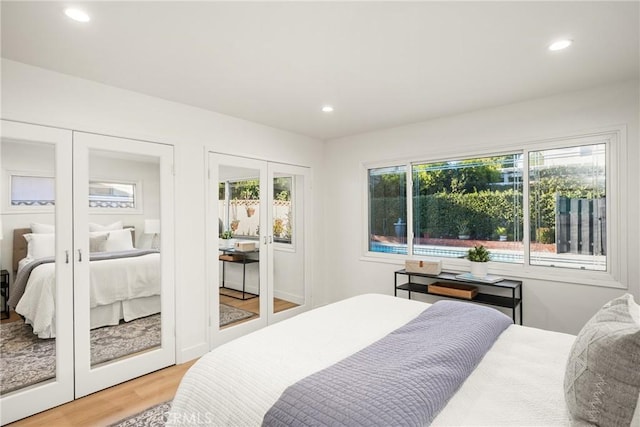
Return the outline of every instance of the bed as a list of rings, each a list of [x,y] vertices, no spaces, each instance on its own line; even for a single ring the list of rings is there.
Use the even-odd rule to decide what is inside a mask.
[[[433,305],[384,295],[370,294],[351,298],[310,311],[242,337],[215,349],[200,359],[184,376],[167,417],[167,426],[194,425],[237,426],[334,425],[430,425],[454,426],[471,425],[542,425],[549,426],[570,425],[575,414],[575,395],[568,394],[564,386],[567,367],[577,342],[576,336],[512,324],[510,319],[492,308],[456,301],[441,301]],[[455,329],[461,329],[461,339],[487,348],[486,353],[467,358],[468,350],[455,349]],[[630,390],[632,404],[627,403],[626,417],[637,416],[640,382],[638,377],[636,387]],[[479,312],[480,317],[491,317],[489,326],[474,326]],[[468,362],[468,373],[461,375],[455,364]],[[640,360],[640,331],[636,336],[636,362]],[[465,360],[452,362],[450,356],[460,352]],[[467,308],[480,311],[471,317],[466,317]],[[496,335],[486,343],[478,335]],[[640,320],[633,320],[636,329],[640,329]],[[421,359],[424,353],[434,353],[425,360]],[[454,372],[455,382],[449,376],[452,366]]]
[[[129,321],[160,312],[160,251],[133,248],[133,230],[120,227],[116,229],[91,232],[90,277],[90,309],[91,329],[118,324],[120,320]],[[40,338],[55,338],[55,259],[52,255],[55,242],[54,233],[34,233],[35,224],[31,228],[14,229],[13,265],[15,278],[9,304],[17,313],[24,317],[26,323],[31,325],[35,334]],[[115,236],[119,239],[126,235],[126,241],[109,241],[109,246],[105,246],[110,237]]]

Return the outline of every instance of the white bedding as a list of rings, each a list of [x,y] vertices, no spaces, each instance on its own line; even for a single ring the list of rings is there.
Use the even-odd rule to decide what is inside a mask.
[[[121,318],[126,321],[159,312],[160,278],[160,253],[154,253],[135,257],[91,261],[90,267],[90,287],[91,328],[117,323]],[[55,338],[55,263],[45,263],[34,268],[30,275],[23,295],[16,306],[16,312],[25,317],[25,322],[32,325],[35,334],[42,338]]]
[[[247,426],[260,425],[265,414],[289,385],[342,359],[376,341],[414,318],[427,307],[426,303],[381,295],[368,294],[349,299],[311,311],[240,338],[218,348],[201,358],[185,375],[173,403],[167,426],[179,426],[189,422],[214,426],[238,425]],[[575,336],[512,325],[499,338],[472,374],[435,419],[432,425],[569,425],[563,394],[564,366]]]

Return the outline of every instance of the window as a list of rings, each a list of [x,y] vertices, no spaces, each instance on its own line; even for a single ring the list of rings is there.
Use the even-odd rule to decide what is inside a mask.
[[[403,165],[368,168],[368,252],[450,258],[464,258],[469,248],[481,244],[491,251],[493,262],[547,268],[598,271],[609,271],[607,236],[617,229],[607,217],[612,202],[607,200],[607,190],[611,185],[607,169],[608,157],[617,152],[614,134],[604,134],[531,145],[517,152],[480,157],[455,159],[433,162],[409,162]]]
[[[40,176],[35,173],[9,173],[10,185],[10,207],[29,209],[51,207],[55,206],[55,178],[50,176]],[[93,209],[120,209],[137,210],[139,203],[138,193],[140,185],[135,183],[96,181],[90,181],[89,188],[89,207]]]
[[[130,183],[115,182],[95,181],[90,181],[89,186],[89,208],[124,209],[137,209],[136,184]]]
[[[406,167],[402,166],[373,169],[368,170],[369,206],[369,251],[400,254],[407,254],[407,214],[406,181]]]
[[[278,177],[274,177],[273,187],[274,191],[273,210],[273,233],[275,242],[282,243],[291,244],[293,240],[293,231],[294,225],[292,203],[292,196],[293,177],[289,176],[282,176]]]
[[[606,258],[606,195],[605,144],[598,144],[529,152],[529,180],[531,239],[531,264],[536,265],[606,271],[607,267]]]
[[[460,258],[465,256],[469,248],[480,243],[491,250],[494,261],[522,263],[523,246],[522,241],[522,170],[521,153],[499,156],[416,164],[412,165],[413,191],[413,228],[414,232],[413,253],[419,255]]]
[[[257,238],[260,233],[259,225],[260,184],[258,179],[252,180],[226,181],[219,183],[219,216],[223,224],[223,229],[231,231],[234,236],[252,237]]]
[[[10,206],[15,207],[43,207],[55,205],[55,178],[50,176],[41,176],[10,174],[10,181],[11,192],[10,201]]]

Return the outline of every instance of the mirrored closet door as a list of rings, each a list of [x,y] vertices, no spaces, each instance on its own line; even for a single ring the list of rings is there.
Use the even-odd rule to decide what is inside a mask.
[[[218,339],[225,342],[266,325],[267,314],[266,283],[267,264],[266,260],[267,234],[265,230],[267,215],[266,203],[267,193],[267,170],[264,162],[242,157],[222,155],[210,155],[210,199],[208,217],[211,225],[210,230],[209,275],[212,279],[211,317],[217,321],[211,323]]]
[[[2,271],[2,319],[0,325],[0,422],[4,424],[74,399],[73,370],[73,285],[71,257],[72,200],[71,196],[72,172],[70,166],[72,147],[72,135],[71,131],[2,120],[0,154],[1,182],[0,260]]]
[[[310,305],[306,236],[309,223],[305,195],[309,190],[308,168],[272,163],[260,160],[214,153],[209,154],[209,186],[208,239],[211,250],[208,256],[208,274],[211,284],[212,347],[308,309]]]
[[[2,270],[2,318],[0,326],[0,422],[5,424],[175,363],[173,193],[173,150],[171,146],[3,121],[0,145],[1,186],[0,259]],[[4,301],[8,293],[8,309],[5,314]]]
[[[305,311],[310,304],[309,297],[310,275],[308,258],[307,238],[310,212],[305,207],[310,190],[309,168],[276,163],[268,163],[269,190],[268,195],[269,212],[268,220],[273,237],[273,244],[268,246],[268,273],[271,295],[268,302],[269,324]]]
[[[172,148],[165,145],[75,132],[74,137],[74,196],[75,200],[74,235],[75,364],[76,396],[82,396],[175,363],[173,241],[173,197]]]

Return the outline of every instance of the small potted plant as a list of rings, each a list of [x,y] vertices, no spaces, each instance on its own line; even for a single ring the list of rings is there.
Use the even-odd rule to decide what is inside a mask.
[[[475,277],[482,278],[486,277],[488,273],[488,264],[487,264],[490,259],[490,253],[482,244],[468,250],[468,260],[471,261],[471,275]]]
[[[507,239],[507,228],[503,226],[498,226],[496,229],[496,233],[499,237],[499,241],[506,241]]]
[[[458,235],[458,239],[463,240],[468,240],[470,237],[470,233],[468,221],[464,220],[460,220],[457,225]]]
[[[227,248],[231,247],[231,239],[233,238],[233,234],[231,230],[226,230],[221,233],[219,237],[220,239],[219,243],[219,247],[223,248]]]

